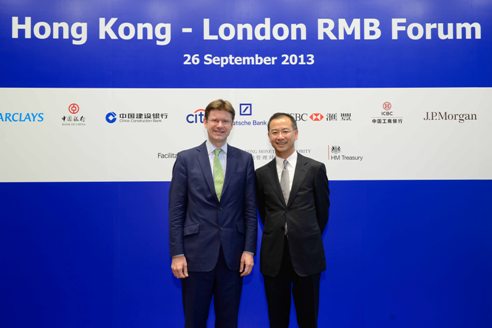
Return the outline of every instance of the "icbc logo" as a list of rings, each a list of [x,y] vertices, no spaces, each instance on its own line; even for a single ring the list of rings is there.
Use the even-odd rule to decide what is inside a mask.
[[[308,117],[313,121],[319,121],[323,120],[324,116],[320,113],[313,113]]]
[[[187,115],[186,117],[186,121],[191,124],[202,123],[204,123],[205,111],[204,109],[197,109],[192,113]]]
[[[391,110],[392,106],[391,102],[384,102],[382,106],[385,111],[380,113],[382,114],[380,115],[387,116],[392,116],[393,114]]]
[[[78,113],[80,109],[79,105],[75,103],[73,103],[68,106],[68,110],[70,114],[74,115]]]

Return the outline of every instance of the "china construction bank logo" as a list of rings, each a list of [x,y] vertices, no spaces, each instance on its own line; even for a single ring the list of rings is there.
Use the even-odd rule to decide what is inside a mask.
[[[0,124],[42,124],[45,119],[45,113],[41,112],[0,112]]]
[[[80,114],[80,106],[76,103],[72,103],[67,106],[66,113],[61,117],[62,125],[63,126],[85,126],[86,124],[86,116]]]
[[[117,114],[114,112],[110,112],[106,114],[105,118],[106,122],[112,124],[116,122],[117,120]]]
[[[386,101],[381,104],[379,115],[371,117],[371,122],[376,125],[399,125],[403,124],[403,117],[395,112],[394,107],[392,103],[388,101]]]
[[[105,121],[109,124],[121,123],[126,124],[124,123],[131,124],[145,124],[162,123],[168,119],[168,113],[159,113],[155,112],[153,113],[149,112],[145,113],[124,113],[108,112],[105,116]]]

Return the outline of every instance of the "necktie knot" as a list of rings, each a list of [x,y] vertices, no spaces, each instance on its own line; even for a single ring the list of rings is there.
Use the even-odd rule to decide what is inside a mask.
[[[283,163],[283,169],[287,169],[288,164],[289,164],[287,160],[284,160]]]
[[[218,148],[214,149],[214,156],[217,157],[218,157],[220,153],[222,150],[221,148]]]

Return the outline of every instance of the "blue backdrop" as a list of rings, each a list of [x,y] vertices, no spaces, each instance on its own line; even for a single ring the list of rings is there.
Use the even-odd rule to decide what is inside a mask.
[[[183,325],[179,283],[170,274],[167,239],[166,200],[169,183],[36,183],[0,184],[3,211],[0,233],[1,261],[2,265],[0,287],[2,292],[1,317],[3,327],[178,327]],[[491,182],[487,181],[336,181],[330,183],[332,201],[331,220],[324,236],[328,265],[321,282],[320,327],[489,327],[491,322],[492,264],[489,260],[492,251],[490,209]],[[245,279],[240,315],[240,327],[267,327],[267,321],[262,279],[256,266],[253,275]]]

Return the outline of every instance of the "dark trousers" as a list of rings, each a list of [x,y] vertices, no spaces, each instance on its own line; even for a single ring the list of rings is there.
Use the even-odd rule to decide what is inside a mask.
[[[319,303],[319,296],[320,274],[311,275],[302,277],[296,274],[292,266],[289,251],[287,238],[284,242],[285,247],[283,252],[282,265],[279,274],[275,277],[264,276],[265,288],[267,298],[269,319],[271,328],[288,328],[290,316],[291,292],[293,296],[297,317],[297,323],[300,328],[313,328],[317,327],[317,322]]]
[[[231,271],[226,265],[222,249],[221,248],[218,261],[214,269],[209,272],[189,272],[189,277],[182,280],[182,293],[186,328],[206,328],[210,305],[212,298],[214,299],[214,305],[216,321],[215,322],[215,327],[220,328],[233,328],[237,327],[239,305],[242,287],[242,279],[239,274],[239,271]]]

